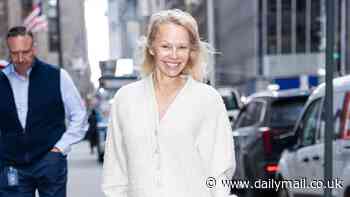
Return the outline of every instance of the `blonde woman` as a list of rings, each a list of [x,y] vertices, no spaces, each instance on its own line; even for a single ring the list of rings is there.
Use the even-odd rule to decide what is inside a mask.
[[[229,188],[222,187],[221,180],[231,178],[235,167],[233,143],[229,121],[222,99],[213,88],[201,82],[204,77],[205,58],[208,53],[208,46],[200,40],[196,21],[191,15],[180,10],[165,10],[152,15],[150,22],[145,45],[142,69],[145,77],[141,80],[121,88],[116,94],[112,108],[105,153],[102,188],[107,197],[218,197],[228,196]],[[216,179],[216,186],[212,185]]]

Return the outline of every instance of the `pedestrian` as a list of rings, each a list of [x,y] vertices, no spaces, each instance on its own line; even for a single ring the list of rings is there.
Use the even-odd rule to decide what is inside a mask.
[[[111,110],[111,116],[108,130],[103,170],[103,179],[102,188],[107,197],[223,197],[229,195],[229,188],[222,187],[221,180],[230,179],[235,169],[235,164],[232,133],[226,110],[221,97],[215,89],[203,83],[204,75],[205,56],[209,54],[208,45],[200,40],[197,23],[191,15],[181,10],[176,9],[157,12],[151,16],[145,43],[143,67],[144,78],[138,81],[123,87],[116,93]],[[217,182],[217,186],[213,187],[214,178]]]
[[[67,72],[62,69],[39,60],[36,56],[33,34],[20,25],[9,29],[7,36],[7,42],[10,58],[10,64],[0,72],[0,112],[1,116],[0,127],[0,196],[13,197],[34,197],[37,190],[40,197],[66,197],[67,172],[67,156],[72,144],[76,143],[84,137],[87,128],[85,107],[77,90]]]
[[[90,152],[90,154],[93,154],[94,153],[94,149],[97,145],[97,114],[96,109],[92,108],[88,120],[89,125],[88,130],[86,134],[86,138],[89,142]]]

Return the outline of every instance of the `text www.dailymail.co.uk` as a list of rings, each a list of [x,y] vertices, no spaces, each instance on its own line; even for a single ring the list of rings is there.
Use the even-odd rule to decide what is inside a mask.
[[[302,179],[284,180],[279,180],[271,179],[250,181],[248,180],[220,180],[222,186],[227,187],[234,189],[273,189],[277,191],[281,189],[292,189],[290,188],[300,189],[304,188],[311,189],[319,189],[330,188],[334,189],[339,188],[343,188],[343,180],[338,179],[334,179],[329,181],[319,180],[309,180],[306,178],[300,178]],[[208,177],[206,181],[206,186],[209,188],[215,188],[218,181],[213,177]]]

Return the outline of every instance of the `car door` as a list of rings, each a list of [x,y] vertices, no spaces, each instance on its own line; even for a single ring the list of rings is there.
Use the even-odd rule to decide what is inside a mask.
[[[342,112],[340,116],[339,127],[339,134],[337,139],[335,143],[336,148],[336,152],[334,155],[336,163],[338,163],[337,169],[335,171],[335,178],[343,182],[343,188],[336,187],[333,193],[338,197],[348,196],[350,193],[344,194],[345,190],[349,190],[350,180],[350,124],[350,91],[345,93],[344,103],[342,106]]]
[[[349,123],[350,119],[350,92],[336,92],[334,96],[334,130],[333,153],[333,177],[332,182],[329,182],[329,186],[333,188],[333,193],[336,197],[340,190],[339,185],[335,184],[335,180],[343,180],[344,169],[349,161],[350,155],[350,140],[349,131],[350,127]],[[319,160],[315,161],[315,165],[316,175],[315,180],[324,180],[324,142],[325,120],[325,111],[323,107],[321,118],[321,126],[316,138],[317,148],[315,151],[315,157],[319,158]],[[315,190],[319,195],[323,195],[323,188],[316,188]]]
[[[290,162],[288,166],[290,171],[288,179],[300,181],[305,180],[308,185],[311,179],[309,178],[315,176],[314,166],[312,161],[312,157],[317,147],[315,147],[315,136],[319,126],[318,124],[320,116],[321,99],[318,99],[309,104],[302,116],[301,120],[297,123],[296,131],[298,138],[297,147],[295,151],[290,154],[290,158],[287,160]],[[301,196],[305,194],[314,194],[315,192],[310,189],[303,187],[292,187],[290,189],[295,196]]]
[[[250,170],[249,166],[251,165],[249,161],[250,153],[249,155],[250,148],[252,141],[256,140],[257,136],[255,136],[257,131],[257,126],[262,120],[266,104],[266,102],[262,100],[255,100],[250,102],[242,108],[235,124],[233,134],[235,142],[235,148],[237,164],[235,177],[244,179],[248,177],[247,173],[251,174]]]

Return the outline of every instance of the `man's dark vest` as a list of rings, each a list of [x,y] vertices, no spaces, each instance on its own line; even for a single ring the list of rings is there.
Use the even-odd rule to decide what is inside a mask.
[[[49,151],[57,142],[61,137],[65,131],[65,116],[64,107],[61,95],[60,86],[60,70],[35,58],[29,78],[28,101],[28,109],[26,123],[26,127],[22,129],[18,116],[11,86],[7,77],[2,73],[0,73],[0,158],[3,164],[14,165],[23,165],[28,164],[39,159]]]

